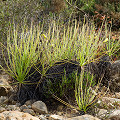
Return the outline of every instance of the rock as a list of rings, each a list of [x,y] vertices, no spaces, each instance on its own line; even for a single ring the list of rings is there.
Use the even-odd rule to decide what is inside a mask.
[[[6,105],[6,110],[11,111],[16,111],[14,110],[20,111],[20,108],[15,105],[8,105],[7,107]]]
[[[5,111],[1,113],[0,114],[0,120],[40,120],[40,119],[31,115],[27,113],[20,112],[16,111]]]
[[[120,103],[120,99],[108,97],[102,97],[102,102],[110,103],[108,102],[112,103],[115,103],[116,102]]]
[[[115,109],[115,108],[119,109],[120,107],[120,99],[108,97],[102,97],[101,101],[98,102],[99,106],[99,107],[105,109],[103,108],[110,109]]]
[[[116,92],[115,95],[116,98],[120,99],[120,92]]]
[[[101,117],[101,119],[106,117],[108,113],[106,109],[99,109],[99,111],[97,115],[100,119]]]
[[[85,114],[85,115],[74,117],[66,119],[68,120],[101,120],[99,118],[91,116],[91,115]]]
[[[120,110],[115,110],[111,111],[111,112],[108,118],[111,120],[120,120]]]
[[[23,111],[24,113],[28,113],[32,115],[35,115],[35,112],[31,109],[24,109]]]
[[[0,99],[0,104],[16,104],[18,102],[14,100],[13,95],[12,93],[10,96],[10,97],[5,96],[1,96]]]
[[[22,111],[25,109],[29,109],[27,105],[22,105],[20,108],[21,112]]]
[[[67,118],[62,117],[64,116],[54,115],[50,115],[49,118],[49,120],[65,120]]]
[[[110,79],[111,83],[110,84],[110,89],[115,92],[120,92],[120,60],[116,60],[118,61],[115,61],[112,65]]]
[[[5,74],[1,74],[0,77],[0,96],[5,96],[9,93],[13,91],[12,87],[9,85],[8,80],[10,80],[10,79],[9,75]]]
[[[31,109],[33,107],[30,105],[28,105],[28,108]]]
[[[18,107],[20,107],[22,105],[19,103],[17,101],[15,105]]]
[[[48,113],[47,107],[46,106],[44,102],[40,101],[37,101],[32,104],[32,109],[36,112],[41,113],[39,114],[44,114]]]
[[[49,119],[45,119],[47,118],[43,115],[41,115],[37,116],[41,119],[39,120],[47,120]]]
[[[4,107],[0,107],[0,113],[6,110],[5,109]]]
[[[57,108],[57,111],[62,111],[64,107],[63,105],[59,105]]]
[[[35,101],[36,100],[29,100],[25,102],[25,105],[29,106],[27,105],[32,105]]]
[[[4,103],[4,101],[8,100],[8,97],[4,96],[1,96],[0,99],[0,104]]]
[[[97,118],[90,115],[86,115],[88,114],[80,116],[70,118],[62,117],[64,116],[55,115],[51,115],[49,116],[49,120],[101,120]]]
[[[108,86],[108,81],[110,78],[111,65],[110,61],[110,57],[107,55],[103,55],[105,56],[101,56],[97,61],[93,62],[90,63],[85,65],[84,68],[85,72],[89,72],[95,76],[95,81],[98,83],[100,80],[101,82],[104,86]]]
[[[56,114],[58,115],[62,115],[64,113],[62,112],[58,112],[57,110]]]

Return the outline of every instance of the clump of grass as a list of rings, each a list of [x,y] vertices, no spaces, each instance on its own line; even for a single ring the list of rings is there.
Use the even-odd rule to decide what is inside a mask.
[[[94,89],[96,90],[92,90],[95,85],[96,84],[94,80],[94,76],[92,75],[89,74],[91,73],[85,73],[84,70],[82,70],[80,76],[78,76],[76,75],[75,90],[75,97],[80,110],[85,112],[86,113],[89,108],[94,106],[97,99],[98,98],[96,98],[99,86],[98,84],[97,87]]]
[[[78,38],[79,42],[79,50],[77,52],[77,59],[79,62],[80,66],[84,66],[84,65],[89,63],[95,60],[95,57],[99,54],[100,54],[98,50],[99,48],[99,47],[103,46],[103,42],[102,44],[103,38],[100,37],[101,32],[100,30],[97,34],[95,31],[95,27],[94,25],[88,26],[88,24],[84,25],[84,23],[80,31],[79,32]]]
[[[14,26],[14,28],[10,28],[8,32],[7,39],[7,48],[6,46],[7,51],[8,59],[4,58],[6,65],[8,69],[9,70],[6,70],[0,65],[3,69],[5,71],[11,76],[15,79],[20,83],[24,83],[25,78],[26,80],[27,75],[29,72],[31,68],[37,61],[39,57],[39,46],[40,38],[39,40],[40,34],[40,30],[38,26],[37,25],[36,30],[34,27],[36,26],[32,26],[32,24],[30,30],[25,26],[22,27],[22,31],[20,35],[18,32],[18,26]],[[3,47],[4,50],[5,48],[5,46],[1,46]],[[1,45],[3,45],[2,42]],[[4,55],[4,52],[3,53]]]
[[[105,32],[106,32],[106,34],[108,34],[108,37],[106,37],[106,39],[103,41],[104,42],[104,46],[106,47],[103,49],[108,52],[107,53],[111,57],[114,56],[115,54],[117,54],[117,53],[119,54],[118,52],[119,52],[120,49],[120,35],[119,38],[116,39],[112,38],[112,36],[111,36],[111,28],[110,31],[107,31],[107,29],[106,30]],[[105,24],[105,28],[107,28],[107,24]],[[109,34],[107,32],[109,32]]]

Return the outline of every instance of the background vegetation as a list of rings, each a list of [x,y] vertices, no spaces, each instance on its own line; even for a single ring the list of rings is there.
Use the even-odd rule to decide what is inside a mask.
[[[6,38],[7,30],[9,26],[9,22],[12,22],[14,19],[15,24],[19,24],[19,27],[23,22],[25,17],[28,25],[32,21],[37,22],[40,20],[41,16],[48,17],[48,14],[46,14],[50,12],[55,13],[59,13],[63,11],[63,12],[65,15],[66,16],[62,16],[65,18],[72,14],[73,16],[73,14],[77,17],[81,16],[83,19],[83,15],[86,13],[96,17],[95,19],[100,22],[104,16],[105,15],[110,17],[110,21],[112,17],[113,21],[113,25],[115,29],[118,28],[120,28],[120,19],[119,21],[120,16],[119,11],[120,13],[120,7],[119,0],[78,0],[61,0],[63,1],[57,0],[33,0],[35,1],[29,0],[1,0],[0,3],[0,42],[2,39],[2,41],[6,40]],[[97,11],[97,17],[95,11]],[[49,20],[45,21],[48,22]]]

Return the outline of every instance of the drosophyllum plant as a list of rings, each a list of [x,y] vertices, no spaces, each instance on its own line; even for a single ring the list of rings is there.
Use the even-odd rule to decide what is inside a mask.
[[[112,38],[111,33],[111,28],[110,31],[108,31],[107,30],[107,24],[105,24],[106,32],[105,30],[106,34],[107,34],[108,34],[108,37],[105,37],[107,38],[103,41],[105,45],[104,44],[105,48],[104,48],[106,52],[106,54],[107,54],[111,57],[115,55],[120,49],[120,35],[118,39],[116,39]],[[109,34],[107,33],[108,32],[109,32]]]
[[[99,87],[97,84],[97,86],[93,91],[93,87],[95,87],[95,83],[96,84],[94,80],[94,76],[89,73],[84,72],[84,70],[82,70],[80,76],[76,76],[78,75],[76,74],[75,91],[75,96],[78,106],[81,111],[87,112],[88,109],[92,106],[94,106],[97,99],[96,98],[97,92]]]
[[[3,49],[7,49],[7,53],[8,59],[4,58],[6,65],[8,69],[7,70],[5,69],[1,66],[3,70],[9,74],[12,77],[19,83],[24,83],[24,81],[26,78],[31,68],[37,61],[39,57],[39,44],[40,40],[39,38],[40,34],[40,30],[38,26],[36,27],[31,25],[31,27],[29,30],[27,26],[22,26],[22,30],[21,35],[18,31],[18,27],[17,26],[11,27],[10,25],[10,28],[8,32],[7,39],[7,47],[3,46],[2,42],[1,44],[3,48]],[[4,55],[4,52],[3,53]]]

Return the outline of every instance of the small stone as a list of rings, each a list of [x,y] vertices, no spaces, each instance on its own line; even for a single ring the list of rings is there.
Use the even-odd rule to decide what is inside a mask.
[[[1,104],[6,100],[9,98],[5,96],[1,96],[0,98],[0,102]]]
[[[57,112],[57,115],[62,115],[64,113],[62,112]]]
[[[49,118],[49,120],[64,120],[66,119],[62,116],[56,115],[50,115]]]
[[[32,115],[35,115],[35,112],[31,109],[24,109],[23,112],[28,113]]]
[[[20,108],[21,112],[22,111],[25,109],[29,109],[28,106],[24,105],[23,104]]]
[[[16,111],[14,110],[20,111],[20,108],[15,105],[8,105],[6,108],[6,110],[11,111]]]
[[[79,112],[75,109],[69,109],[68,108],[67,113],[71,114],[75,114]]]
[[[13,101],[15,100],[11,101],[11,104],[16,105],[17,101]]]
[[[64,107],[63,105],[59,105],[57,108],[57,111],[62,111]]]
[[[43,115],[39,115],[40,120],[47,120],[45,116]]]
[[[99,111],[97,115],[98,117],[102,119],[103,118],[107,115],[107,110],[105,109],[99,109]]]
[[[78,110],[74,109],[72,109],[72,114],[74,114],[78,113]]]
[[[22,117],[26,117],[26,114],[23,114]]]
[[[28,108],[31,109],[33,107],[30,105],[28,105]]]
[[[0,107],[0,113],[6,110],[4,107]]]
[[[68,113],[67,112],[66,117],[71,118],[72,116],[73,115]]]
[[[14,104],[18,107],[20,107],[21,104],[19,103]]]
[[[40,101],[37,101],[32,104],[32,109],[36,112],[41,113],[39,114],[44,114],[48,113],[47,107],[46,106],[44,102]]]
[[[32,105],[35,101],[36,100],[29,100],[25,102],[25,105],[29,106],[27,105]]]
[[[116,92],[115,95],[116,98],[120,99],[120,92]]]

